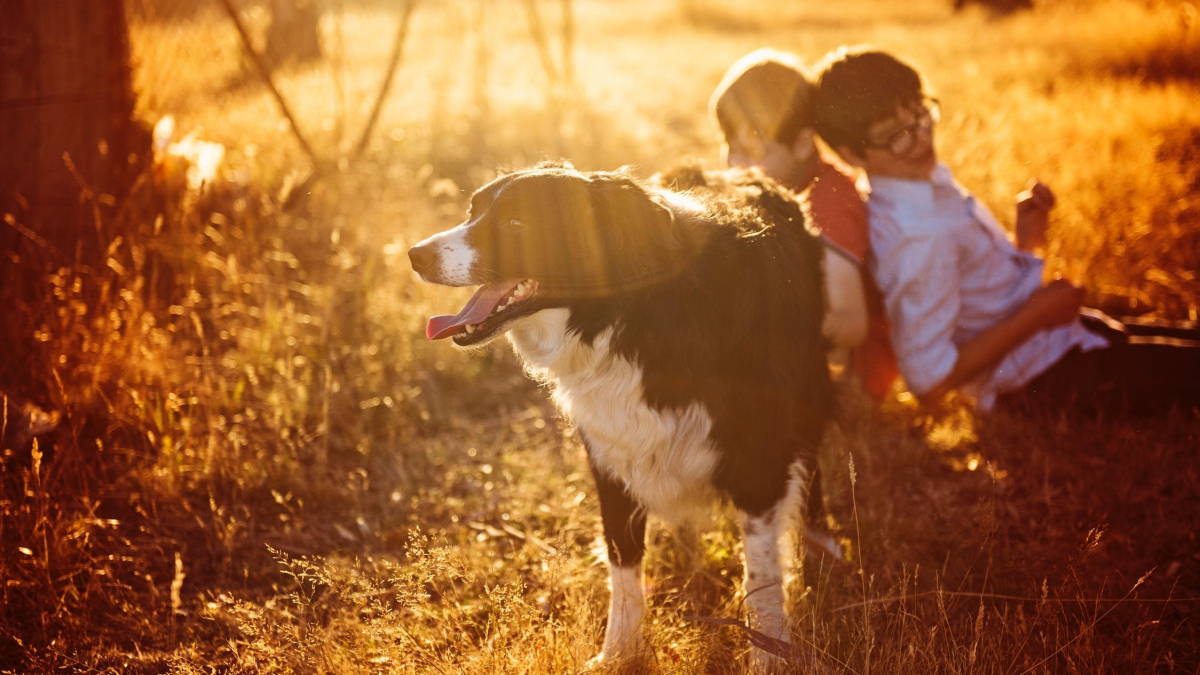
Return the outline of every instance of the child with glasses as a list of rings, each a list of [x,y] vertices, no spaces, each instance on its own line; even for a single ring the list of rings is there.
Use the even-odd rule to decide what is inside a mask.
[[[867,203],[873,275],[883,295],[898,364],[910,390],[924,400],[936,401],[953,389],[972,395],[983,412],[998,403],[1029,409],[1162,410],[1175,404],[1200,405],[1200,335],[1194,324],[1156,328],[1129,326],[1091,310],[1081,310],[1084,289],[1062,279],[1043,284],[1043,261],[1031,251],[1043,243],[1050,210],[1056,202],[1053,193],[1039,182],[1018,197],[1014,244],[987,208],[953,179],[948,167],[938,162],[932,138],[938,115],[938,102],[925,94],[920,76],[913,68],[883,51],[841,49],[827,57],[819,69],[815,128],[844,160],[865,170],[871,188]]]
[[[881,299],[866,269],[868,246],[866,210],[852,177],[821,155],[814,138],[812,113],[815,89],[795,55],[764,48],[742,58],[729,69],[711,98],[710,111],[722,134],[722,156],[731,167],[756,167],[784,186],[803,196],[808,215],[819,229],[826,244],[825,267],[827,310],[822,332],[835,349],[852,350],[852,364],[868,392],[880,399],[898,376],[888,337]]]

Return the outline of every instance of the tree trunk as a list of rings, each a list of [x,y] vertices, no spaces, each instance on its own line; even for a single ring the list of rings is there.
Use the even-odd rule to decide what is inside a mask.
[[[0,153],[0,215],[9,214],[27,231],[20,235],[13,225],[0,223],[0,251],[12,248],[18,236],[42,239],[72,257],[78,243],[103,242],[102,221],[147,157],[150,139],[146,130],[132,120],[134,99],[131,90],[127,26],[123,0],[0,0]]]

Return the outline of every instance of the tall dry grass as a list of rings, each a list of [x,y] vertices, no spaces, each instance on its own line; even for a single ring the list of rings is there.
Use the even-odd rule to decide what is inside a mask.
[[[409,245],[460,220],[467,193],[504,168],[562,155],[586,170],[635,163],[644,174],[689,155],[715,160],[716,142],[702,106],[727,64],[764,43],[796,51],[810,61],[839,44],[871,42],[912,59],[946,105],[938,149],[960,178],[1005,219],[1025,179],[1036,174],[1059,192],[1050,267],[1091,284],[1092,300],[1176,318],[1193,317],[1199,304],[1197,204],[1195,41],[1182,3],[1078,2],[998,21],[979,12],[956,16],[941,1],[744,4],[721,0],[577,1],[578,88],[551,91],[515,2],[489,2],[485,34],[472,33],[474,3],[425,3],[417,12],[401,72],[364,162],[329,173],[290,213],[282,208],[281,188],[306,174],[308,163],[237,51],[233,30],[213,11],[132,25],[140,111],[150,121],[165,113],[228,148],[224,173],[199,191],[151,175],[107,229],[120,232],[94,266],[27,244],[4,267],[5,334],[23,350],[5,366],[37,402],[64,415],[55,433],[4,453],[0,480],[0,668],[20,672],[579,672],[600,642],[606,595],[603,567],[593,551],[599,527],[594,494],[576,437],[503,350],[467,355],[419,338],[424,318],[465,300],[465,293],[415,284],[403,254]],[[934,415],[898,398],[875,412],[852,400],[821,461],[835,527],[853,540],[854,566],[810,560],[798,634],[814,660],[835,672],[1192,672],[1200,659],[1193,621],[1200,581],[1195,555],[1197,419],[1184,413],[1149,422],[997,419],[983,425],[961,411]],[[727,513],[716,511],[712,531],[692,535],[653,525],[649,557],[651,657],[660,672],[738,672],[746,642],[738,630],[688,617],[741,618],[740,541]],[[381,3],[332,3],[321,24],[330,62],[280,73],[279,84],[321,157],[336,158],[356,138],[383,67],[397,18]],[[488,106],[480,109],[473,47],[486,39]],[[266,17],[247,6],[248,23],[261,35]],[[542,2],[545,21],[553,26],[559,4]]]

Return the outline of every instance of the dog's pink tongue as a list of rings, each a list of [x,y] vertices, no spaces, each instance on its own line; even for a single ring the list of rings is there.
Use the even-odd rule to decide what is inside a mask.
[[[441,339],[457,334],[466,324],[477,324],[487,318],[498,303],[519,284],[521,280],[514,280],[485,285],[479,288],[457,315],[442,315],[431,317],[427,325],[427,338],[434,340]]]

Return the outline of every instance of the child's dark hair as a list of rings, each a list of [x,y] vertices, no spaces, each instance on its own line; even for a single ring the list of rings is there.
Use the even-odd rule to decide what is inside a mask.
[[[760,49],[741,58],[728,70],[711,98],[710,110],[726,141],[734,139],[739,129],[748,128],[785,145],[793,144],[802,130],[811,126],[815,89],[798,58],[791,54],[770,49]]]
[[[814,114],[816,131],[832,148],[845,147],[861,155],[865,151],[869,129],[873,124],[889,117],[902,105],[920,101],[924,95],[920,76],[914,68],[887,53],[863,47],[851,48],[842,47],[828,55],[820,64],[817,76],[817,91]]]

